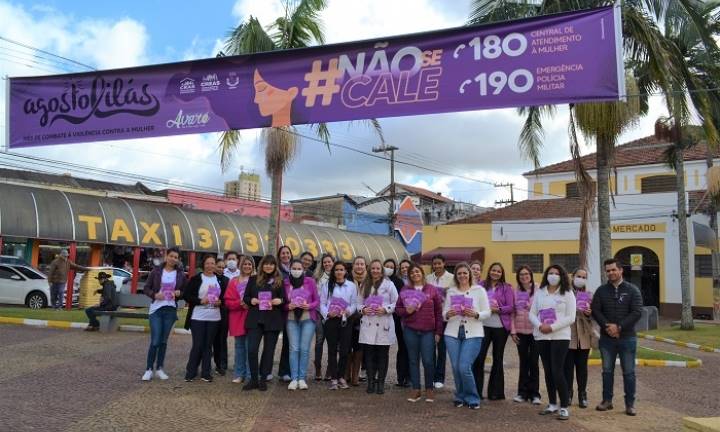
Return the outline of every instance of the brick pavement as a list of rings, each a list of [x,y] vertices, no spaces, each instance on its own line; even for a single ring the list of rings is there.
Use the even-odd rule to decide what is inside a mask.
[[[350,428],[358,430],[428,431],[449,429],[521,431],[542,428],[555,431],[674,431],[680,429],[682,415],[709,416],[720,412],[720,400],[714,397],[720,365],[720,355],[685,351],[680,348],[672,350],[702,358],[704,365],[699,369],[638,368],[639,416],[630,419],[618,410],[606,414],[571,407],[571,421],[565,422],[538,416],[539,408],[510,401],[488,402],[478,411],[452,408],[450,390],[440,391],[434,404],[406,402],[407,390],[394,388],[394,365],[389,372],[387,392],[384,396],[367,395],[362,387],[332,393],[313,381],[308,392],[289,392],[282,384],[271,384],[268,392],[244,392],[227,377],[217,377],[214,383],[184,383],[182,378],[190,340],[187,336],[171,335],[166,363],[170,381],[145,383],[139,380],[145,361],[148,335],[130,333],[90,334],[79,331],[0,325],[0,412],[4,413],[0,431],[91,431],[102,430],[125,431],[213,431],[217,430],[264,431],[335,431]],[[517,374],[515,349],[510,343],[506,355],[506,396],[512,397]],[[597,403],[600,396],[600,369],[591,366],[589,390],[591,405]],[[621,395],[621,377],[618,370],[615,393]],[[643,345],[654,347],[652,341],[642,341]],[[616,402],[622,408],[622,399],[616,397]]]

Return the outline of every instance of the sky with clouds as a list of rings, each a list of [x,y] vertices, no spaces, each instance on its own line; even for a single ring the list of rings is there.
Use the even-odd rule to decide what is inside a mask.
[[[267,25],[282,12],[280,0],[215,0],[211,2],[145,1],[104,2],[79,0],[17,1],[0,0],[0,36],[102,69],[213,57],[222,46],[227,33],[251,14]],[[523,119],[512,109],[380,119],[387,142],[400,148],[396,155],[398,160],[453,174],[442,175],[406,165],[396,165],[396,181],[427,188],[462,201],[491,206],[495,200],[510,198],[507,189],[491,187],[493,182],[513,182],[516,186],[516,199],[524,197],[527,184],[521,174],[532,169],[532,165],[518,151],[517,140]],[[208,190],[222,190],[224,181],[236,177],[241,167],[260,173],[263,179],[263,196],[269,196],[270,186],[265,174],[259,130],[242,131],[242,141],[229,169],[223,173],[219,165],[218,133],[35,148],[16,152],[128,173],[128,177],[104,177],[111,181],[130,182],[133,178],[147,182],[147,178],[164,179],[177,186],[200,186]],[[363,0],[329,0],[322,17],[327,42],[333,43],[439,29],[463,25],[469,15],[471,0]],[[364,156],[335,147],[329,152],[322,143],[303,139],[299,153],[284,179],[284,200],[340,193],[371,195],[371,190],[381,190],[389,181],[389,162]],[[56,63],[27,55],[28,50],[0,39],[0,76],[23,76],[65,72]],[[568,159],[567,110],[559,109],[555,117],[545,121],[545,144],[541,159],[544,165]],[[365,151],[378,144],[377,136],[361,122],[331,124],[331,141]],[[624,141],[652,134],[654,120],[663,113],[661,98],[652,99],[650,114],[634,129],[625,134]],[[5,93],[0,96],[0,119],[5,119]],[[63,169],[34,165],[35,169],[59,172]],[[83,68],[69,65],[67,70],[78,71]],[[12,161],[15,166],[31,166]],[[7,126],[0,120],[0,130]]]

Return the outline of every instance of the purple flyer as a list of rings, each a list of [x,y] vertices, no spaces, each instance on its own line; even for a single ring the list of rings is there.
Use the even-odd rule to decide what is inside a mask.
[[[583,311],[587,311],[590,307],[590,294],[587,292],[582,291],[578,291],[576,294],[576,308],[579,310]]]
[[[260,291],[258,294],[259,306],[259,310],[271,310],[272,308],[272,292],[268,291]]]
[[[519,291],[517,292],[516,293],[516,309],[521,310],[528,310],[530,305],[529,304],[529,293],[525,291]]]
[[[164,300],[169,301],[171,301],[175,299],[175,284],[173,283],[162,283],[161,286],[161,291],[164,297]]]
[[[555,309],[551,308],[546,308],[548,309],[541,309],[539,312],[539,319],[542,324],[551,324],[555,323],[557,319]]]

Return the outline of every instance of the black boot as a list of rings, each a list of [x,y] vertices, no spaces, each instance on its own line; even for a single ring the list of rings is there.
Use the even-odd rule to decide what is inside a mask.
[[[258,381],[256,380],[251,380],[247,382],[242,388],[243,391],[247,391],[254,390],[259,388]]]
[[[267,383],[265,379],[261,379],[258,384],[258,389],[261,391],[267,391]]]
[[[384,388],[384,384],[385,386],[384,380],[378,380],[376,383],[376,393],[379,395],[381,395],[385,393]]]
[[[374,393],[376,390],[375,381],[371,379],[368,379],[367,382],[367,388],[366,392],[369,394]]]

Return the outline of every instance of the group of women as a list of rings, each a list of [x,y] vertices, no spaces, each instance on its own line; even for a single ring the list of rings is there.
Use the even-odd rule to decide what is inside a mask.
[[[267,255],[260,260],[256,271],[253,258],[227,252],[223,266],[211,254],[202,259],[202,272],[188,279],[177,267],[179,251],[168,248],[164,263],[150,272],[144,293],[153,299],[150,309],[151,341],[143,380],[169,378],[163,369],[168,336],[177,318],[177,300],[183,298],[189,305],[185,326],[192,333],[192,346],[186,368],[185,381],[199,379],[212,382],[211,359],[215,350],[217,371],[222,372],[222,359],[217,358],[218,338],[234,337],[235,347],[234,383],[244,384],[243,390],[265,390],[272,375],[273,358],[280,333],[284,335],[279,375],[289,381],[289,390],[307,390],[310,345],[315,338],[315,380],[328,379],[331,391],[360,384],[361,368],[365,370],[368,394],[384,394],[390,346],[398,343],[398,384],[404,387],[407,378],[412,388],[408,401],[417,402],[423,399],[419,365],[423,365],[425,402],[435,401],[437,348],[443,341],[451,363],[455,384],[454,405],[478,410],[485,393],[488,400],[505,399],[503,357],[508,337],[516,344],[519,360],[519,376],[515,401],[540,405],[538,357],[542,360],[549,403],[541,414],[557,414],[559,419],[568,419],[573,392],[572,383],[576,375],[578,406],[587,407],[587,360],[593,337],[589,293],[576,298],[575,293],[585,291],[586,270],[574,270],[572,280],[561,265],[550,265],[536,285],[530,266],[518,267],[516,287],[506,281],[503,265],[493,262],[483,278],[481,262],[458,264],[447,289],[433,285],[420,266],[408,261],[354,259],[350,268],[327,253],[320,257],[315,274],[311,270],[316,258],[306,251],[296,260],[288,247],[282,247],[276,256]],[[492,361],[486,393],[484,389],[485,362],[492,347]],[[322,376],[322,347],[327,346],[327,369]]]

